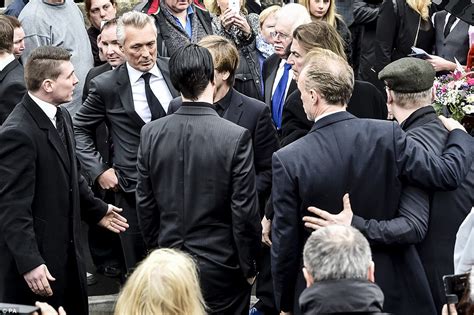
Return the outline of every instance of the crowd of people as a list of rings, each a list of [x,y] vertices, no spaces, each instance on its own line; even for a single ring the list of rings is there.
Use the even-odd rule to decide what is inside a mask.
[[[425,0],[362,1],[309,0],[281,5],[241,0],[151,0],[140,3],[131,11],[122,13],[116,0],[84,0],[88,29],[79,7],[71,0],[15,0],[0,17],[0,277],[0,303],[35,305],[45,314],[88,314],[87,286],[94,278],[85,268],[84,247],[88,246],[97,272],[120,280],[123,286],[115,306],[115,314],[329,314],[333,313],[398,314],[474,314],[474,298],[467,282],[456,302],[446,298],[444,275],[470,273],[474,260],[474,209],[474,140],[459,122],[437,115],[432,105],[434,79],[467,63],[472,26]],[[83,244],[81,221],[87,222],[89,244]],[[411,57],[412,47],[424,49],[423,58]],[[249,305],[253,286],[258,302]]]

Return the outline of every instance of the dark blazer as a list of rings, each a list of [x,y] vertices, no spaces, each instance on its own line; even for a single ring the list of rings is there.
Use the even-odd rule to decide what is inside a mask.
[[[242,285],[248,290],[249,286],[244,283],[245,279],[256,274],[256,258],[260,247],[261,237],[260,219],[258,214],[251,140],[249,131],[222,118],[207,103],[185,103],[174,115],[170,115],[146,125],[142,130],[138,159],[137,209],[143,234],[148,248],[161,247],[179,248],[192,254],[197,260],[200,271],[200,279],[206,302],[213,312],[224,314],[233,297],[242,293]]]
[[[80,175],[74,153],[74,139],[71,119],[67,111],[63,109],[68,144],[67,149],[62,142],[56,129],[47,116],[28,95],[15,108],[0,130],[0,217],[0,282],[0,301],[33,305],[36,300],[45,301],[51,304],[56,308],[62,305],[72,314],[87,314],[88,303],[86,290],[85,267],[80,236],[81,216],[92,224],[97,223],[106,213],[107,205],[98,199],[94,198],[84,178]],[[40,265],[45,264],[56,281],[50,281],[54,296],[47,298],[34,295],[28,287],[22,275]]]
[[[353,93],[348,103],[347,110],[350,113],[359,118],[386,119],[388,113],[386,103],[380,91],[371,84],[367,82],[356,80],[354,84],[354,88]],[[294,141],[307,134],[315,122],[308,120],[302,104],[300,91],[297,89],[288,97],[283,109],[282,118],[282,147]]]
[[[121,189],[126,192],[131,192],[135,190],[137,173],[136,168],[136,160],[141,128],[146,124],[135,111],[133,101],[132,92],[126,65],[124,64],[111,71],[102,74],[93,79],[90,84],[89,94],[83,105],[74,117],[74,127],[76,135],[77,147],[76,146],[77,155],[89,177],[95,182],[98,176],[110,167],[103,162],[99,153],[94,147],[94,132],[98,125],[105,121],[109,130],[114,146],[114,152],[113,161]],[[178,96],[172,85],[170,79],[167,59],[159,57],[157,61],[157,65],[164,77],[172,96]]]
[[[229,106],[222,116],[223,118],[249,130],[251,134],[254,154],[254,160],[257,183],[257,189],[259,200],[259,209],[263,211],[264,205],[270,194],[271,188],[271,159],[273,152],[279,149],[279,144],[275,128],[272,122],[269,109],[264,103],[255,99],[248,97],[233,89],[231,100]],[[182,101],[180,96],[170,103],[169,112],[173,113],[181,106]]]
[[[83,92],[82,99],[83,103],[87,98],[89,91],[90,86],[90,82],[92,79],[105,72],[112,70],[112,66],[110,64],[106,63],[99,66],[90,69],[85,78]]]
[[[347,191],[350,195],[353,213],[365,218],[384,220],[396,217],[401,187],[400,177],[409,179],[421,185],[447,188],[457,186],[468,172],[473,159],[474,147],[473,139],[464,132],[457,130],[450,133],[446,148],[450,151],[441,158],[430,154],[414,141],[406,137],[397,124],[381,120],[359,119],[346,112],[339,112],[322,118],[315,123],[308,135],[277,151],[273,156],[273,181],[272,192],[274,211],[272,231],[272,272],[277,306],[282,310],[291,310],[297,297],[305,286],[301,271],[302,264],[301,257],[303,246],[310,233],[302,224],[302,217],[308,214],[307,207],[311,205],[338,214],[342,208],[342,197]],[[418,290],[419,269],[407,257],[414,247],[390,246],[372,246],[373,259],[376,266],[375,280],[385,294],[384,311],[399,314],[421,314],[431,300],[429,293]]]
[[[24,80],[24,75],[23,66],[15,59],[6,66],[0,73],[0,124],[1,126],[15,106],[21,101],[26,91]]]
[[[431,290],[437,309],[436,313],[439,314],[445,301],[444,285],[442,279],[443,275],[454,274],[453,258],[456,235],[459,227],[474,205],[474,163],[470,171],[459,187],[455,191],[435,192],[431,194],[430,217],[427,236],[417,247],[427,276],[430,284]],[[439,120],[435,111],[430,105],[419,109],[409,116],[402,125],[408,136],[417,141],[433,154],[441,154],[448,135],[447,131]]]
[[[264,102],[271,108],[272,91],[276,75],[281,59],[277,54],[273,54],[266,59],[263,64],[262,71],[262,77],[264,84]],[[286,100],[293,91],[297,89],[297,83],[292,79],[287,93]],[[278,84],[278,82],[275,83]]]

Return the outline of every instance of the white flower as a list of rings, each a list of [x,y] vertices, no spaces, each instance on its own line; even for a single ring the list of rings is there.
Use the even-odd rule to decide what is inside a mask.
[[[474,114],[474,105],[467,105],[463,107],[462,108],[463,112],[466,114]]]

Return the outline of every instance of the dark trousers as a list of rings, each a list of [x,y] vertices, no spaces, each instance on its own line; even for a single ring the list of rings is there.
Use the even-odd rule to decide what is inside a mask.
[[[270,247],[263,244],[260,252],[259,271],[256,282],[256,296],[259,300],[254,306],[261,312],[265,315],[279,314],[275,306],[274,294],[272,278],[271,273],[271,260]]]
[[[123,209],[121,215],[125,217],[130,227],[124,232],[120,233],[120,238],[126,270],[128,273],[132,272],[135,267],[146,255],[146,249],[142,234],[139,226],[136,208],[136,203],[135,192],[128,193],[122,192],[116,192],[116,206]]]
[[[122,265],[123,257],[119,235],[97,225],[90,225],[88,231],[89,248],[94,265],[99,269],[103,269],[107,266],[113,266],[118,268]],[[94,186],[93,190],[96,197],[101,198],[104,202],[115,205],[115,194],[111,191],[106,191]]]

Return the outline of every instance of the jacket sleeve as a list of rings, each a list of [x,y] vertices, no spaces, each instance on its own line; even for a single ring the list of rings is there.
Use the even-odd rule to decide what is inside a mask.
[[[137,166],[138,172],[136,192],[136,209],[140,228],[142,232],[147,249],[152,249],[158,247],[158,241],[160,221],[160,216],[158,207],[154,196],[152,184],[149,173],[149,165],[150,167],[149,155],[151,147],[149,139],[149,135],[148,128],[142,128],[140,144],[138,149]]]
[[[102,157],[95,145],[94,137],[97,128],[105,119],[105,106],[103,98],[99,91],[95,80],[93,79],[90,83],[89,95],[74,117],[74,129],[76,144],[76,154],[84,169],[87,173],[89,178],[94,182],[96,181],[97,177],[109,168],[108,165],[103,162]]]
[[[405,135],[398,125],[393,124],[394,128],[395,156],[400,177],[412,183],[430,190],[451,190],[456,189],[463,180],[469,171],[474,157],[474,139],[464,131],[458,130],[454,130],[450,133],[442,155],[438,156],[428,152],[416,141]]]
[[[14,259],[19,273],[23,274],[45,263],[39,251],[33,224],[33,217],[32,206],[35,188],[36,158],[35,146],[31,139],[21,130],[9,128],[3,130],[0,134],[0,225],[0,234]]]
[[[292,311],[294,303],[294,291],[299,265],[301,242],[299,230],[301,223],[301,219],[298,211],[301,205],[298,195],[297,186],[293,181],[279,157],[278,152],[273,155],[272,163],[273,171],[273,184],[272,188],[273,208],[274,212],[272,226],[271,267],[273,280],[275,301],[277,310],[282,311]]]
[[[232,168],[232,187],[231,200],[232,222],[233,235],[236,246],[240,264],[243,274],[247,279],[256,275],[256,260],[260,249],[261,237],[261,229],[260,218],[257,207],[256,182],[253,158],[252,142],[249,131],[245,130],[241,135],[234,153]]]
[[[361,231],[371,244],[412,244],[420,242],[425,236],[428,228],[429,214],[429,197],[428,193],[418,188],[412,186],[408,186],[403,189],[400,200],[398,216],[390,220],[385,220],[379,221],[372,219],[367,220],[361,217],[354,215],[351,225]]]
[[[394,46],[394,42],[397,37],[397,25],[398,23],[396,13],[395,13],[392,0],[385,0],[381,5],[377,22],[376,34],[375,49],[376,62],[375,69],[378,73],[387,65],[391,62],[392,53]]]
[[[257,191],[259,195],[259,198],[264,198],[265,200],[258,200],[262,203],[268,198],[271,190],[272,174],[272,154],[279,149],[279,143],[275,128],[272,122],[269,108],[265,106],[259,115],[255,131],[254,141],[255,155],[255,165],[257,180]]]
[[[353,10],[354,14],[354,24],[365,24],[370,23],[376,21],[379,13],[379,6],[370,4],[365,1],[361,0],[355,0],[354,2],[354,6]]]

